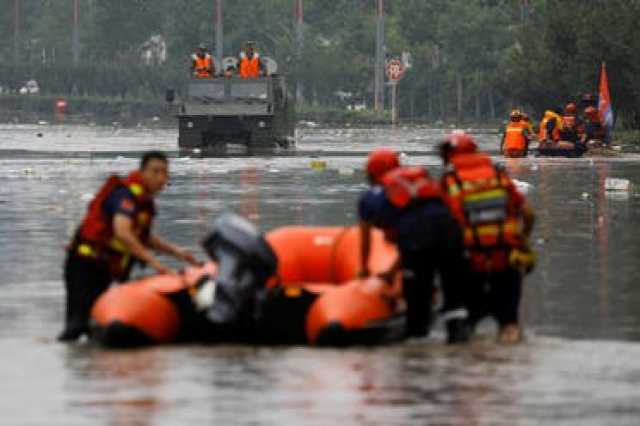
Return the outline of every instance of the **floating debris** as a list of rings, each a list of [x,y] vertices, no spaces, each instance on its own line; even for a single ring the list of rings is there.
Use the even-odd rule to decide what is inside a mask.
[[[608,176],[605,180],[605,191],[625,191],[627,192],[631,190],[631,183],[628,179],[616,178],[610,178]]]
[[[327,165],[326,161],[322,160],[312,160],[310,165],[312,169],[317,170],[325,170],[327,166]]]

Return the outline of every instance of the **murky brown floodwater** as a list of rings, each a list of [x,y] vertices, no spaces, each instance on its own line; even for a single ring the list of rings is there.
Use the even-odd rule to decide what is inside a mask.
[[[109,172],[126,172],[137,165],[137,152],[152,148],[175,151],[175,132],[164,130],[120,130],[84,127],[4,126],[0,128],[0,407],[0,424],[108,424],[112,425],[259,424],[326,424],[585,425],[640,424],[640,232],[640,198],[634,194],[605,194],[605,177],[625,177],[640,183],[640,156],[631,154],[609,159],[530,159],[509,161],[507,165],[517,179],[530,184],[529,195],[540,217],[534,238],[540,254],[538,270],[527,280],[523,311],[528,341],[514,348],[494,345],[491,322],[471,346],[449,348],[441,343],[445,335],[439,330],[429,339],[373,349],[321,350],[306,348],[258,348],[242,346],[179,346],[130,351],[110,351],[86,345],[61,345],[52,340],[62,327],[63,297],[61,274],[63,246],[84,211],[88,199]],[[434,146],[443,131],[409,128],[360,130],[307,130],[295,153],[279,152],[200,159],[182,156],[172,159],[172,184],[160,198],[159,232],[202,253],[197,245],[215,216],[226,209],[246,215],[264,230],[287,224],[344,224],[354,222],[355,200],[364,187],[361,168],[367,151],[378,145],[391,145],[407,153],[407,163],[437,165]],[[309,167],[313,155],[327,161],[327,170],[317,171]],[[497,136],[479,135],[484,147],[495,151]]]

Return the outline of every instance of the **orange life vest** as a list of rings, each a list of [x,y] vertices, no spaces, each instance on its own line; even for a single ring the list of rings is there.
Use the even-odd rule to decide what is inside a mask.
[[[209,54],[205,54],[205,56],[201,57],[197,55],[194,55],[194,67],[197,78],[212,78],[213,62],[212,58]]]
[[[252,58],[249,58],[245,56],[241,59],[239,67],[239,73],[241,78],[249,79],[250,78],[258,78],[260,74],[260,60],[257,54],[254,54]]]
[[[142,177],[139,171],[134,171],[125,180],[115,175],[111,176],[98,192],[89,205],[87,213],[79,228],[71,248],[77,255],[107,262],[112,276],[116,279],[126,279],[134,260],[124,244],[114,236],[112,219],[104,209],[104,203],[115,190],[124,187],[128,189],[134,197],[135,201],[134,212],[134,232],[143,243],[147,243],[150,236],[152,221],[155,214],[155,206],[153,200],[148,194],[143,184]]]
[[[381,181],[383,187],[387,198],[393,205],[399,208],[405,208],[412,203],[422,200],[442,198],[442,191],[439,185],[435,180],[431,179],[426,169],[422,167],[399,167],[384,175]]]
[[[496,168],[488,156],[478,153],[453,156],[451,161],[452,169],[443,175],[442,182],[445,192],[445,198],[450,209],[463,230],[465,247],[470,251],[472,269],[478,271],[502,270],[508,266],[508,259],[511,249],[522,246],[523,236],[519,204],[524,201],[506,174]]]
[[[527,125],[522,122],[509,122],[505,130],[503,150],[506,152],[511,152],[515,151],[522,152],[526,151],[528,141],[525,135],[525,131],[527,130]]]
[[[550,139],[557,142],[560,138],[560,131],[561,117],[557,114],[551,111],[547,110],[545,113],[544,117],[540,124],[539,135],[540,141],[544,141]],[[553,119],[555,119],[555,123],[554,128],[551,135],[547,135],[547,128],[548,122]]]

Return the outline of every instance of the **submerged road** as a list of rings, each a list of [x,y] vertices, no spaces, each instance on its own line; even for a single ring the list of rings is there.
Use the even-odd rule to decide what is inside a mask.
[[[440,328],[428,339],[372,349],[322,350],[307,348],[228,346],[177,346],[113,352],[88,345],[60,345],[53,338],[62,328],[63,306],[62,262],[65,244],[80,219],[90,197],[110,172],[124,173],[137,166],[137,153],[151,148],[172,151],[170,187],[159,197],[158,231],[204,256],[198,245],[215,217],[226,210],[243,214],[265,231],[286,224],[326,225],[355,223],[355,200],[366,186],[361,169],[368,151],[379,145],[391,146],[405,153],[403,160],[409,164],[427,164],[436,176],[441,172],[435,148],[444,131],[411,127],[396,129],[306,129],[296,150],[200,158],[177,153],[175,131],[158,129],[122,129],[64,126],[4,126],[0,126],[0,397],[0,424],[107,424],[111,425],[242,424],[316,424],[571,425],[638,424],[640,413],[640,226],[640,197],[635,193],[609,193],[603,188],[606,177],[622,177],[640,184],[640,155],[626,154],[611,158],[554,159],[532,158],[507,160],[506,167],[523,185],[539,217],[532,245],[539,251],[539,265],[526,282],[522,314],[528,341],[512,348],[493,343],[494,326],[487,320],[478,337],[470,346],[445,347]],[[497,151],[497,135],[478,134],[483,149]],[[323,161],[326,167],[312,168],[311,161]]]

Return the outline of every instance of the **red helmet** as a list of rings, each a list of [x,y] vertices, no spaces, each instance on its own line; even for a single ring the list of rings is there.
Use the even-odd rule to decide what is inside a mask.
[[[568,114],[576,114],[577,112],[577,105],[573,102],[569,102],[565,107],[565,113]]]
[[[456,154],[473,153],[477,151],[477,145],[472,136],[464,132],[451,132],[440,145],[440,154],[443,159],[447,159],[452,155]]]
[[[366,171],[371,181],[376,182],[385,174],[391,170],[400,167],[400,162],[398,153],[392,149],[386,148],[378,148],[369,154],[366,165]]]
[[[598,113],[598,111],[595,107],[591,106],[589,106],[584,110],[585,116],[586,116],[590,118],[595,117],[597,117]]]

